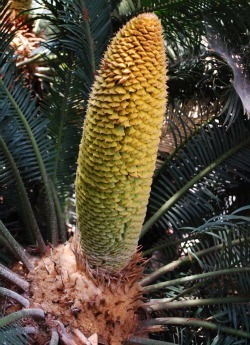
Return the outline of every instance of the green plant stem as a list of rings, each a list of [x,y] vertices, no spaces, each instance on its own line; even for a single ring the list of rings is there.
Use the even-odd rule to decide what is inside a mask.
[[[145,234],[153,225],[160,218],[186,193],[197,183],[210,172],[214,169],[220,164],[240,149],[250,143],[250,138],[246,139],[239,144],[233,147],[210,164],[204,169],[196,175],[189,181],[162,206],[143,226],[141,231],[140,238],[142,238]]]
[[[145,331],[150,331],[150,330],[152,326],[152,330],[157,330],[153,327],[156,326],[173,325],[190,326],[201,327],[206,329],[210,329],[216,331],[222,332],[236,336],[243,337],[249,339],[250,339],[250,333],[248,332],[223,326],[219,324],[218,325],[210,322],[204,321],[200,319],[189,318],[175,317],[171,317],[167,318],[158,318],[142,321],[139,327]],[[164,330],[161,328],[159,328],[159,332],[160,331]]]
[[[54,200],[57,217],[58,224],[60,237],[62,243],[66,242],[67,239],[65,222],[62,213],[60,202],[54,186],[56,185],[57,175],[61,149],[63,135],[63,131],[65,123],[66,113],[66,108],[70,92],[72,73],[71,67],[70,65],[67,75],[65,83],[63,102],[60,106],[60,118],[59,125],[56,137],[57,138],[56,145],[56,152],[54,169],[53,174],[53,181],[51,181],[51,187]]]
[[[0,318],[0,328],[5,326],[9,324],[17,321],[23,318],[30,318],[39,319],[43,319],[45,318],[45,314],[43,310],[41,309],[35,308],[31,308],[33,309],[26,309],[12,313],[4,317]]]
[[[16,63],[16,65],[17,67],[26,66],[43,57],[47,54],[44,53],[40,53],[36,55],[31,58],[27,59],[25,59],[25,60],[18,63]]]
[[[250,296],[238,297],[240,296],[229,296],[231,297],[219,298],[201,299],[187,300],[171,302],[169,300],[165,302],[165,299],[154,300],[144,304],[143,308],[150,312],[154,311],[165,310],[184,308],[195,307],[209,305],[221,304],[238,303],[248,303],[250,300]]]
[[[53,329],[51,338],[49,344],[50,345],[58,345],[59,343],[59,336],[57,331],[55,329],[54,331]]]
[[[250,267],[237,267],[235,268],[230,268],[211,272],[193,275],[172,280],[155,284],[153,285],[146,286],[142,288],[143,293],[150,293],[159,289],[163,289],[170,286],[178,285],[183,283],[190,282],[196,280],[209,278],[224,275],[246,272],[250,272]]]
[[[18,212],[19,212],[21,217],[24,224],[24,227],[26,231],[26,237],[29,242],[34,242],[35,238],[33,233],[31,224],[30,224],[28,212],[27,213],[25,202],[23,204],[22,199],[22,189],[23,191],[22,185],[24,188],[23,181],[16,165],[14,161],[14,166],[12,163],[14,160],[2,136],[0,136],[0,147],[1,151],[5,154],[6,162],[9,166],[11,170],[10,175],[14,177],[15,181],[14,182],[16,185],[17,197],[18,195],[19,202],[18,206],[19,208]],[[18,180],[17,174],[21,177]],[[26,191],[24,187],[25,193],[26,193]]]
[[[18,286],[23,290],[26,291],[29,289],[29,283],[23,279],[18,275],[12,271],[10,270],[0,263],[0,276],[4,278]]]
[[[169,298],[165,298],[164,300],[167,304],[167,302],[172,302],[179,299],[179,298],[191,293],[191,292],[195,291],[205,284],[206,284],[213,279],[206,279],[208,280],[204,280],[196,284],[192,285],[193,286],[184,290],[180,293],[176,295],[173,297]],[[158,300],[159,299],[152,299],[149,301],[153,303],[151,304],[156,304]]]
[[[171,271],[180,266],[193,260],[195,255],[198,258],[217,251],[223,249],[225,245],[224,242],[223,244],[219,244],[209,248],[200,251],[195,253],[191,257],[190,253],[185,256],[166,265],[155,271],[150,274],[143,279],[142,278],[141,285],[143,286],[147,285],[162,275],[166,274],[167,272]],[[242,242],[242,239],[236,239],[238,240],[233,240],[231,243],[232,246],[237,245]],[[250,237],[247,237],[245,240],[249,241]]]
[[[212,279],[211,278],[209,279],[203,280],[198,283],[195,284],[191,286],[191,287],[184,290],[180,293],[171,298],[169,302],[171,302],[175,300],[177,300],[181,297],[185,296],[186,295],[190,295],[190,293],[194,292],[192,291],[196,291],[201,288],[200,287],[205,285],[209,283]]]
[[[56,180],[60,158],[60,154],[62,145],[63,131],[65,123],[66,113],[66,108],[68,100],[71,84],[72,71],[69,69],[67,73],[66,81],[65,82],[63,86],[64,90],[63,101],[62,99],[62,104],[59,104],[60,108],[59,112],[59,116],[60,120],[59,119],[59,124],[56,136],[56,151],[54,168],[53,175],[53,183],[56,184]]]
[[[152,339],[136,337],[132,337],[126,341],[125,344],[126,345],[141,345],[139,344],[146,345],[176,345],[176,344],[168,342],[160,341]]]
[[[57,218],[57,222],[59,230],[60,239],[62,243],[65,243],[67,241],[67,237],[66,226],[60,202],[54,185],[52,181],[50,181],[52,194],[54,199],[55,207]]]
[[[34,270],[34,266],[30,260],[29,256],[27,255],[25,251],[21,246],[14,238],[7,229],[1,220],[0,221],[0,232],[6,240],[11,248],[11,249],[22,262],[26,268],[30,271]]]
[[[92,79],[93,81],[96,72],[95,55],[94,47],[95,45],[91,32],[90,25],[90,20],[88,17],[88,10],[86,6],[85,1],[82,1],[83,19],[84,24],[86,29],[86,39],[89,52],[90,56],[90,63],[92,74]],[[86,12],[87,16],[85,14]]]
[[[46,195],[49,208],[48,211],[48,215],[49,225],[51,233],[52,243],[54,246],[58,244],[58,233],[56,217],[52,194],[50,188],[48,178],[41,154],[35,138],[27,120],[26,119],[22,111],[18,105],[14,98],[5,85],[2,79],[0,77],[0,86],[2,87],[16,111],[27,133],[33,148],[38,164],[41,174]]]
[[[26,308],[29,307],[30,304],[28,299],[27,299],[15,292],[9,289],[8,289],[1,287],[0,288],[0,295],[5,297],[13,299]]]
[[[38,329],[34,327],[30,326],[27,326],[22,328],[23,332],[23,333],[28,334],[36,334],[38,333]]]
[[[20,260],[20,257],[16,252],[13,247],[6,238],[7,237],[1,236],[0,237],[0,244],[10,252],[11,252],[14,257],[18,260]],[[8,256],[8,260],[9,258],[11,262],[11,259],[7,254],[6,252],[6,257]],[[1,232],[1,225],[0,227],[0,234]],[[4,255],[3,251],[1,254],[0,252],[0,254]],[[23,250],[25,250],[22,247],[20,248]],[[19,246],[19,243],[18,244]]]
[[[46,246],[43,239],[40,231],[35,217],[26,191],[23,181],[18,169],[12,156],[2,136],[0,134],[0,144],[11,168],[12,172],[15,177],[17,186],[17,190],[19,195],[19,199],[24,209],[25,215],[28,219],[28,223],[30,226],[33,234],[36,240],[40,250],[43,255],[46,250]],[[5,236],[8,236],[8,240],[10,241],[12,236],[5,231]],[[17,242],[13,239],[11,244],[14,245],[14,240],[16,243],[14,248],[17,248]],[[1,231],[2,230],[2,226],[0,222]],[[28,270],[30,268],[27,266]]]

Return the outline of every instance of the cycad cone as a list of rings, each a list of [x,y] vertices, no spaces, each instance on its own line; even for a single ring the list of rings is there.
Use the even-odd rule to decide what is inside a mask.
[[[162,28],[159,20],[155,14],[145,13],[129,21],[117,34],[109,46],[102,61],[100,69],[96,77],[89,100],[83,136],[80,146],[76,183],[76,200],[78,224],[81,236],[81,247],[90,265],[106,270],[112,273],[119,272],[127,265],[136,251],[139,235],[145,215],[156,158],[161,128],[166,105],[166,63]]]

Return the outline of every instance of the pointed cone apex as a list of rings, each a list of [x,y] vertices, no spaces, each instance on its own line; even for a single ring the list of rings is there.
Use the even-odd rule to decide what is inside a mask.
[[[80,147],[76,183],[76,198],[78,223],[81,234],[81,245],[90,265],[113,272],[118,272],[126,266],[136,251],[139,234],[144,220],[156,158],[163,118],[166,106],[166,64],[163,33],[160,21],[155,14],[146,13],[130,20],[117,34],[112,41],[104,56],[90,96],[83,136]]]

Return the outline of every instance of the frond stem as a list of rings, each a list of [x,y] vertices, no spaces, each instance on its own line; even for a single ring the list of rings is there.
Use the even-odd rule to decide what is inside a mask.
[[[70,87],[70,82],[72,74],[72,73],[71,69],[70,71],[69,69],[65,84],[64,95],[62,104],[60,104],[60,118],[59,127],[57,133],[56,149],[55,166],[53,174],[53,181],[55,184],[57,173],[60,156],[60,153],[62,141],[64,124],[65,120],[66,113],[65,111],[69,95]]]
[[[34,214],[27,194],[23,181],[18,169],[12,156],[2,136],[0,134],[0,144],[6,157],[8,161],[13,174],[15,176],[17,187],[17,191],[19,195],[19,199],[21,204],[24,209],[25,215],[28,219],[28,223],[30,226],[33,234],[41,251],[42,254],[44,254],[46,250],[46,246],[43,239],[40,231]],[[20,251],[20,245],[17,243],[4,226],[2,222],[0,224],[0,231],[4,232],[4,235],[13,246],[23,262],[28,269],[33,269],[29,265],[29,261],[22,254],[23,250]]]
[[[146,286],[142,288],[143,293],[150,293],[159,289],[163,289],[170,286],[173,286],[188,282],[190,282],[196,280],[204,279],[218,276],[231,274],[245,272],[250,272],[250,267],[237,267],[235,268],[230,268],[206,273],[198,274],[180,278],[168,281],[159,283],[152,285]]]
[[[163,341],[160,341],[152,339],[136,337],[132,337],[126,341],[125,344],[126,345],[160,345],[176,345],[176,343],[172,343]]]
[[[5,85],[2,79],[0,77],[0,85],[4,90],[9,99],[14,107],[21,121],[22,122],[27,133],[33,148],[38,164],[41,173],[47,199],[49,207],[48,214],[49,223],[51,232],[52,240],[52,244],[55,245],[57,244],[58,240],[57,228],[55,211],[52,194],[50,190],[48,179],[45,167],[41,156],[40,151],[34,136],[28,122],[25,117],[22,111],[18,105],[16,101]]]
[[[91,32],[90,27],[90,20],[88,17],[88,11],[84,0],[82,1],[82,5],[83,17],[86,30],[86,39],[87,41],[88,51],[90,55],[90,62],[92,73],[92,79],[93,81],[94,77],[96,71],[95,56],[94,47],[94,43]]]
[[[58,345],[59,343],[59,335],[57,331],[55,330],[53,330],[52,333],[49,345]]]
[[[154,326],[174,325],[189,326],[199,327],[229,334],[250,339],[250,333],[242,330],[235,329],[218,324],[218,325],[210,322],[204,321],[200,319],[190,318],[174,317],[170,317],[168,318],[158,318],[142,321],[140,326],[143,331],[150,331],[152,327],[153,332],[155,330]],[[161,327],[157,330],[162,331],[163,331],[165,327],[163,328]]]
[[[26,309],[12,313],[4,317],[0,318],[0,327],[3,327],[9,324],[17,321],[23,318],[30,318],[39,319],[43,319],[45,318],[45,314],[43,310],[41,309],[36,308],[32,308],[30,309]]]
[[[26,66],[33,62],[38,60],[39,59],[44,56],[46,56],[46,54],[44,53],[40,53],[36,55],[31,58],[27,59],[25,59],[25,60],[18,63],[16,63],[16,65],[17,67]]]
[[[194,260],[195,257],[199,258],[208,254],[215,252],[224,248],[225,244],[224,243],[213,246],[197,252],[192,255],[188,254],[185,256],[168,264],[153,272],[147,276],[143,279],[142,278],[141,285],[143,286],[147,285],[159,277],[190,261]],[[232,247],[233,246],[237,245],[242,242],[242,239],[236,239],[231,242]],[[250,241],[250,237],[248,237],[244,240],[249,241]]]
[[[163,299],[153,300],[146,303],[141,306],[149,312],[162,310],[166,310],[183,308],[196,307],[208,305],[226,304],[241,303],[248,303],[250,299],[250,296],[243,296],[245,297],[237,296],[230,296],[228,297],[220,298],[198,299],[190,300],[186,300],[171,302],[168,298],[166,302],[165,299]]]
[[[1,287],[0,288],[0,295],[5,297],[13,299],[19,303],[21,305],[26,308],[29,307],[30,304],[28,299],[25,298],[19,294],[9,289],[8,289]]]
[[[28,270],[30,271],[34,269],[34,267],[29,258],[26,254],[24,249],[21,246],[14,238],[2,222],[0,219],[0,232],[7,241],[17,256],[23,263]]]
[[[55,205],[55,209],[57,217],[57,221],[61,243],[65,243],[67,240],[66,226],[60,202],[54,185],[52,181],[50,181],[51,189]]]
[[[22,276],[20,276],[9,269],[5,267],[5,266],[0,263],[0,276],[4,278],[18,286],[23,290],[26,291],[29,289],[29,283],[25,280],[20,277]]]

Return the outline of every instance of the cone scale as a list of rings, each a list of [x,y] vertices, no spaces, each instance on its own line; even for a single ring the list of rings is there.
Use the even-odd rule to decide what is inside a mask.
[[[76,182],[76,208],[78,224],[80,231],[82,252],[90,265],[114,273],[121,271],[129,262],[136,252],[139,234],[144,220],[152,181],[163,118],[166,106],[166,65],[164,43],[162,28],[159,20],[155,14],[146,13],[130,20],[117,34],[111,42],[105,54],[95,80],[89,99],[83,135],[79,152]]]

